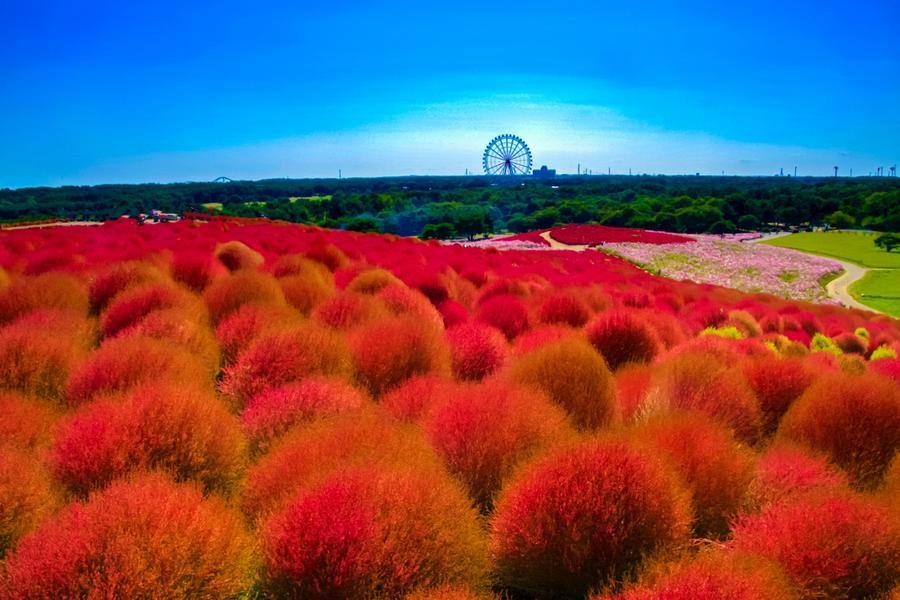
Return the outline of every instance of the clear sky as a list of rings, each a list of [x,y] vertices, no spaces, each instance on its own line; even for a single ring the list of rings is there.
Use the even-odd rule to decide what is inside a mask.
[[[234,2],[0,0],[0,187],[121,182],[207,181],[221,175],[237,178],[349,176],[461,173],[480,170],[483,146],[497,133],[514,132],[528,141],[537,163],[574,173],[578,163],[597,172],[773,174],[779,171],[824,175],[840,164],[842,174],[861,175],[900,162],[900,4],[897,0],[819,1],[686,1],[448,2],[262,0]]]

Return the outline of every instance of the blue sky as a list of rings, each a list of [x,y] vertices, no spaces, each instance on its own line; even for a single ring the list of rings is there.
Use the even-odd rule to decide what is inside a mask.
[[[536,163],[573,173],[578,163],[597,172],[771,174],[797,166],[800,174],[828,174],[834,164],[861,174],[897,163],[900,151],[900,4],[894,0],[849,2],[659,2],[452,2],[179,2],[6,2],[0,4],[0,187],[123,182],[206,180],[222,175],[238,178],[344,176],[462,173],[479,169],[482,147],[497,133],[512,131],[529,141]]]

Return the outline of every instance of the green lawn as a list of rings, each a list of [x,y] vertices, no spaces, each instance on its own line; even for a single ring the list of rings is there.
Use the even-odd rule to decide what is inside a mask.
[[[838,231],[831,232],[803,232],[768,240],[763,243],[841,259],[870,268],[900,268],[900,252],[888,253],[874,245],[874,239],[879,234]]]
[[[892,316],[900,317],[900,270],[892,269],[880,271],[873,270],[869,272],[860,280],[850,286],[849,291],[856,299],[865,304]]]

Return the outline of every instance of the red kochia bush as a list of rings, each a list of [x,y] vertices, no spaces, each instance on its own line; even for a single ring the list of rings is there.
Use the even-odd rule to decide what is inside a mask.
[[[50,318],[47,324],[35,323],[32,317],[48,312],[40,310],[27,315],[0,329],[0,389],[6,388],[54,402],[61,400],[64,394],[66,379],[70,372],[86,354],[86,347],[93,339],[92,330],[84,318],[66,313],[60,318]]]
[[[854,485],[863,489],[877,486],[895,453],[900,449],[900,387],[888,380],[876,375],[855,375],[833,374],[820,378],[793,404],[783,419],[778,432],[779,438],[800,443],[826,454],[831,461],[847,471]]]
[[[777,565],[756,555],[745,553],[719,552],[708,552],[693,560],[684,560],[673,565],[661,565],[649,573],[643,575],[638,583],[615,595],[594,596],[591,600],[694,600],[698,599],[719,600],[788,600],[799,598],[790,580]]]
[[[777,429],[779,421],[789,407],[815,380],[816,374],[803,358],[781,358],[774,356],[745,361],[742,367],[742,371],[759,402],[763,420],[763,435],[770,435]]]
[[[136,285],[152,282],[164,282],[166,278],[163,272],[150,262],[133,262],[118,262],[110,265],[96,275],[90,284],[89,293],[90,304],[92,312],[97,313],[101,312],[112,298],[127,289]]]
[[[371,321],[386,313],[386,310],[381,303],[370,295],[355,292],[343,291],[326,299],[316,306],[311,315],[313,319],[336,329],[346,330],[363,323]]]
[[[796,583],[804,598],[855,598],[874,597],[889,590],[900,581],[900,533],[896,522],[892,522],[886,510],[873,501],[847,492],[801,496],[789,502],[777,504],[761,514],[744,517],[735,524],[733,545],[736,549],[755,553],[779,563]]]
[[[249,470],[242,500],[246,513],[256,518],[276,512],[291,498],[298,494],[306,493],[338,470],[348,467],[374,465],[384,465],[390,468],[433,470],[444,471],[440,461],[419,430],[409,425],[398,424],[388,417],[375,411],[344,414],[315,421],[294,430]]]
[[[351,371],[351,360],[345,340],[339,333],[312,323],[306,323],[283,330],[275,330],[258,336],[241,352],[235,364],[225,369],[220,388],[236,407],[241,407],[252,397],[267,388],[279,386],[312,375],[348,376]]]
[[[567,410],[578,427],[584,429],[601,428],[618,418],[618,409],[615,398],[615,383],[602,357],[584,340],[572,337],[542,346],[517,358],[511,366],[510,376],[516,383],[543,391],[555,402]]]
[[[84,315],[88,312],[88,295],[81,282],[72,275],[55,272],[32,277],[26,276],[15,278],[6,289],[0,289],[0,324],[7,323],[36,309],[56,309]]]
[[[216,245],[214,252],[214,256],[230,271],[236,271],[244,269],[255,269],[261,266],[264,262],[264,258],[260,253],[241,242],[233,240]]]
[[[224,318],[215,329],[215,336],[219,343],[225,364],[232,364],[242,350],[248,346],[257,336],[270,330],[289,327],[300,323],[300,316],[295,310],[285,305],[281,306],[272,306],[253,304],[245,304]]]
[[[130,481],[121,481],[90,497],[87,503],[73,503],[38,529],[21,540],[15,552],[7,559],[4,596],[11,599],[112,597],[133,598],[235,597],[248,591],[253,581],[254,554],[253,545],[241,522],[241,517],[214,497],[205,499],[199,490],[187,485],[175,485],[157,473]]]
[[[528,312],[522,301],[517,297],[506,294],[491,297],[487,300],[481,303],[478,309],[478,320],[499,329],[507,338],[511,340],[528,329],[530,325]]]
[[[95,401],[83,407],[62,424],[52,449],[50,462],[57,477],[72,490],[83,494],[102,487],[113,479],[133,471],[156,469],[163,470],[179,481],[196,480],[206,488],[227,492],[231,490],[242,472],[244,442],[237,421],[211,393],[164,385],[153,385],[135,390],[122,399]]]
[[[380,398],[380,404],[393,418],[405,422],[416,421],[437,407],[441,405],[454,395],[464,393],[462,384],[446,377],[431,375],[415,376],[390,391]]]
[[[32,529],[53,512],[59,502],[51,477],[39,460],[22,450],[0,446],[0,560],[13,547],[20,537]]]
[[[475,322],[471,322],[455,326],[447,331],[447,338],[450,346],[454,376],[460,379],[473,380],[479,380],[499,369],[502,365],[508,353],[508,345],[502,333],[490,326]]]
[[[173,384],[212,385],[208,369],[189,351],[164,341],[144,336],[135,335],[109,340],[88,356],[78,367],[73,370],[66,383],[66,400],[70,406],[77,406],[99,396],[125,392],[146,382],[163,381]]]
[[[482,586],[486,578],[486,549],[476,516],[463,492],[440,472],[396,471],[369,467],[336,473],[308,493],[300,493],[265,525],[262,532],[269,592],[278,597],[365,599],[375,597],[396,598],[419,587],[450,582]]]
[[[540,322],[548,324],[561,324],[573,327],[582,327],[590,317],[590,310],[586,304],[576,296],[566,293],[559,293],[551,296],[545,300],[540,309]]]
[[[50,440],[57,414],[45,403],[27,398],[17,393],[11,392],[0,392],[0,421],[0,438],[4,445],[25,448],[31,448],[43,445]]]
[[[208,369],[210,376],[215,376],[219,371],[221,356],[217,341],[205,318],[205,308],[195,305],[193,307],[156,310],[141,319],[139,323],[121,332],[120,336],[140,335],[165,341],[186,349],[193,355]]]
[[[503,481],[517,464],[553,444],[574,436],[563,410],[553,404],[542,394],[530,390],[511,387],[498,382],[462,387],[442,404],[426,415],[423,426],[431,443],[453,473],[457,474],[467,485],[471,496],[482,506],[487,506]]]
[[[891,379],[900,386],[900,358],[881,358],[868,363],[871,371],[882,375]]]
[[[491,547],[499,580],[505,586],[532,594],[549,594],[583,597],[588,591],[632,575],[644,560],[686,542],[690,519],[689,496],[657,456],[623,440],[607,438],[587,441],[567,449],[554,452],[529,464],[505,486],[496,504],[491,530]]]
[[[652,420],[636,427],[631,434],[633,438],[647,444],[667,457],[674,468],[690,488],[695,518],[692,528],[698,537],[720,537],[728,534],[728,520],[739,511],[746,490],[753,476],[754,453],[736,442],[728,430],[698,413],[684,413]]]
[[[447,375],[450,371],[450,353],[441,331],[428,324],[413,318],[398,317],[378,321],[361,327],[351,333],[350,344],[357,375],[360,381],[373,395],[377,397],[413,376],[426,374]]]
[[[101,332],[104,337],[112,337],[121,331],[138,323],[143,318],[153,311],[176,307],[187,308],[198,303],[196,297],[184,290],[170,284],[149,283],[126,290],[115,297],[110,301],[101,315],[100,324]],[[197,308],[192,312],[198,312]]]
[[[651,382],[652,370],[651,365],[631,363],[618,370],[614,375],[618,402],[623,422],[631,422],[639,418],[644,408],[644,402]]]
[[[650,412],[658,411],[685,410],[701,412],[731,428],[737,438],[751,444],[755,443],[760,435],[762,421],[758,402],[738,367],[727,367],[711,354],[703,352],[685,352],[673,355],[655,368],[645,403],[646,410]]]
[[[275,307],[281,307],[287,305],[283,292],[276,279],[265,273],[250,271],[240,271],[229,276],[216,279],[204,292],[204,298],[207,304],[212,321],[217,324],[230,314],[246,304],[257,304]]]
[[[760,457],[756,466],[755,476],[748,489],[746,504],[747,509],[752,512],[762,510],[793,497],[813,491],[835,491],[846,489],[849,483],[845,473],[827,462],[825,458],[815,455],[800,447],[779,445],[771,448]]]
[[[294,426],[320,417],[357,410],[363,407],[367,401],[365,395],[344,380],[319,377],[310,377],[305,379],[279,387],[266,389],[252,398],[240,416],[243,429],[255,451],[266,451],[274,441]]]
[[[655,331],[647,322],[630,311],[617,310],[599,313],[586,327],[586,336],[591,343],[603,356],[613,371],[625,363],[650,363],[662,349],[662,345]]]
[[[171,271],[173,279],[183,284],[195,292],[203,292],[216,278],[226,275],[228,271],[220,261],[209,252],[179,250],[174,255],[171,262]]]

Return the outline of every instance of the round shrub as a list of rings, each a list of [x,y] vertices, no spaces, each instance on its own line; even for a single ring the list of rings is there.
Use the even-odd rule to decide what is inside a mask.
[[[738,513],[746,490],[753,476],[755,456],[749,449],[736,442],[726,428],[697,413],[683,413],[655,419],[637,426],[631,433],[633,439],[645,443],[665,456],[690,489],[694,515],[693,530],[698,537],[724,537],[728,532],[730,519]]]
[[[258,336],[271,330],[279,329],[299,324],[301,320],[298,313],[286,305],[278,306],[251,304],[245,304],[224,318],[215,329],[215,335],[220,347],[224,363],[230,365],[235,361],[240,353]]]
[[[868,363],[871,371],[891,379],[897,384],[900,385],[900,358],[883,358],[872,361]]]
[[[105,337],[112,337],[122,331],[139,323],[141,319],[156,310],[178,307],[187,309],[194,304],[194,313],[206,317],[202,310],[197,306],[199,303],[194,295],[171,284],[150,283],[130,288],[122,292],[113,298],[101,314],[100,321],[101,334]]]
[[[170,267],[173,279],[195,292],[199,293],[206,289],[214,280],[227,274],[229,270],[214,256],[208,252],[185,250],[178,250],[173,256]]]
[[[212,321],[217,324],[230,314],[246,304],[257,304],[276,307],[281,307],[287,305],[283,292],[276,279],[269,274],[252,271],[240,271],[229,276],[216,279],[204,292],[204,299],[207,304]]]
[[[301,428],[296,428],[249,470],[242,500],[245,511],[255,519],[275,512],[296,494],[307,492],[340,469],[359,466],[384,465],[391,467],[414,468],[443,470],[442,464],[420,431],[412,426],[399,424],[377,411],[363,411],[362,413],[342,414],[312,422]]]
[[[763,421],[762,434],[768,436],[775,432],[782,417],[794,401],[813,383],[817,375],[809,366],[807,362],[800,358],[782,358],[772,356],[742,362],[742,371],[759,402]]]
[[[389,271],[379,268],[372,268],[359,273],[345,288],[347,291],[373,295],[389,285],[395,285],[404,286],[401,280]]]
[[[120,399],[97,400],[81,408],[61,424],[50,454],[50,463],[57,478],[75,492],[83,494],[103,487],[112,480],[131,472],[145,470],[163,470],[178,481],[196,480],[207,490],[231,492],[244,468],[244,440],[237,421],[212,393],[158,384],[137,389]]]
[[[479,305],[477,316],[479,321],[496,328],[502,332],[510,341],[530,328],[528,312],[523,302],[517,297],[505,294],[490,297]]]
[[[478,322],[471,322],[455,326],[447,331],[447,337],[450,347],[453,372],[458,379],[469,380],[479,380],[496,371],[502,366],[508,353],[508,346],[504,335],[494,328]]]
[[[273,595],[282,597],[362,599],[376,597],[396,598],[417,588],[442,582],[483,585],[486,580],[486,547],[476,516],[463,492],[443,474],[424,471],[397,471],[369,467],[336,473],[314,489],[296,496],[264,525],[262,536],[267,569],[267,588]]]
[[[255,338],[239,355],[234,365],[225,368],[219,389],[237,407],[242,407],[249,399],[267,388],[275,387],[313,375],[345,377],[349,375],[352,369],[351,359],[345,339],[337,332],[312,323],[306,323],[286,329],[270,331]]]
[[[203,315],[198,315],[196,310],[176,308],[153,311],[140,320],[138,324],[123,331],[119,335],[132,335],[143,336],[169,342],[187,350],[201,362],[213,378],[218,373],[221,360],[220,350],[216,338]]]
[[[568,412],[577,426],[582,429],[593,429],[605,426],[618,418],[614,380],[602,357],[584,340],[573,337],[544,345],[517,358],[511,365],[510,376],[513,381],[521,385],[542,391]]]
[[[830,464],[824,457],[815,455],[803,448],[789,445],[778,445],[767,450],[758,460],[754,476],[747,492],[746,506],[749,512],[757,512],[796,496],[815,491],[837,491],[846,489],[850,482],[844,472]]]
[[[804,598],[855,598],[874,597],[889,590],[900,581],[900,534],[896,522],[892,523],[885,509],[872,501],[851,493],[824,493],[800,496],[791,501],[773,505],[762,514],[745,516],[733,525],[733,545],[737,550],[755,553],[778,563],[794,581]]]
[[[627,363],[650,363],[663,348],[655,330],[644,320],[629,311],[617,310],[600,313],[588,324],[585,331],[589,341],[605,358],[611,369],[615,370]]]
[[[87,354],[83,339],[76,337],[79,333],[90,331],[86,325],[82,330],[68,329],[61,322],[57,328],[41,327],[30,322],[29,315],[7,326],[0,329],[0,389],[16,390],[25,394],[54,402],[62,400],[68,375]]]
[[[343,380],[312,376],[302,380],[262,391],[251,399],[240,416],[242,426],[254,452],[265,452],[280,437],[297,424],[305,423],[319,417],[357,410],[363,407],[367,402],[365,395]]]
[[[505,486],[496,504],[491,529],[491,548],[499,581],[504,586],[534,595],[549,594],[582,597],[592,590],[634,574],[643,561],[686,543],[690,519],[689,496],[659,459],[651,453],[625,441],[616,439],[588,440],[573,447],[551,453],[528,464]]]
[[[95,276],[91,282],[89,289],[89,298],[91,310],[94,314],[99,314],[113,297],[134,286],[152,282],[164,283],[166,279],[165,274],[156,266],[148,262],[130,261],[126,262],[116,262],[106,267]]]
[[[0,417],[0,439],[4,445],[22,448],[32,448],[45,445],[50,439],[57,416],[56,412],[45,403],[31,399],[14,392],[0,392]]]
[[[826,454],[832,462],[847,471],[854,485],[864,489],[877,486],[895,453],[900,449],[900,388],[891,381],[872,374],[853,376],[834,374],[822,377],[815,383],[793,404],[784,417],[778,432],[779,438],[800,443]]]
[[[443,329],[443,317],[433,304],[420,292],[401,285],[388,285],[377,292],[376,296],[391,313],[397,316],[406,316],[420,321],[437,329]]]
[[[553,404],[542,394],[534,391],[512,387],[498,382],[466,386],[448,397],[446,401],[425,416],[422,424],[430,442],[447,465],[467,486],[470,494],[481,506],[487,507],[503,481],[518,464],[553,444],[569,438],[574,434],[562,409]]]
[[[549,324],[560,324],[578,328],[584,325],[590,317],[590,309],[584,302],[574,295],[566,293],[558,293],[547,298],[540,307],[539,318],[542,323]]]
[[[464,393],[463,385],[445,377],[432,375],[413,376],[402,384],[388,392],[380,400],[380,405],[396,420],[408,422],[418,420],[436,408],[440,406],[455,394]]]
[[[358,379],[376,398],[413,376],[427,374],[450,375],[450,353],[441,331],[413,318],[396,317],[383,319],[354,330],[350,337],[350,346]]]
[[[0,446],[0,561],[24,534],[25,534],[51,515],[60,502],[54,488],[51,476],[36,458],[23,450]]]
[[[187,350],[158,339],[135,335],[108,340],[73,370],[66,383],[66,401],[71,406],[81,405],[98,396],[122,393],[148,382],[163,380],[171,384],[212,385],[212,381],[207,370],[201,362]]]
[[[243,528],[241,517],[214,497],[205,499],[200,491],[190,486],[174,484],[160,475],[155,474],[113,484],[105,490],[91,496],[87,502],[70,504],[62,512],[22,539],[6,564],[6,585],[10,598],[64,598],[109,597],[135,598],[234,597],[247,592],[252,584],[255,559],[252,541]]]
[[[23,276],[13,279],[5,290],[0,290],[0,324],[8,323],[37,309],[56,309],[86,315],[89,309],[88,294],[81,282],[73,275],[57,272],[51,272],[36,276]]]
[[[614,375],[617,397],[622,420],[627,423],[639,419],[643,411],[645,398],[649,389],[653,370],[650,365],[631,363],[619,369]]]
[[[672,355],[654,369],[649,390],[644,405],[649,413],[675,410],[700,412],[730,428],[738,439],[749,444],[755,443],[760,437],[762,420],[759,403],[738,367],[728,367],[710,354],[699,352],[685,352]]]
[[[582,331],[563,325],[540,325],[525,332],[514,340],[512,347],[513,354],[517,355],[521,355],[551,343],[570,338],[583,338]]]
[[[683,560],[674,564],[661,565],[642,576],[638,582],[616,595],[593,596],[591,600],[684,600],[707,599],[748,600],[787,600],[799,597],[791,581],[777,565],[752,553],[706,552],[694,560]]]
[[[310,245],[306,252],[306,257],[324,265],[332,272],[345,267],[349,264],[349,260],[342,250],[333,244],[327,242],[319,241]]]
[[[264,257],[259,253],[240,241],[234,240],[218,244],[215,248],[213,254],[226,268],[232,272],[245,269],[249,270],[256,269],[264,263]]]
[[[347,330],[361,324],[375,320],[385,314],[386,310],[380,302],[370,295],[345,291],[334,295],[317,305],[311,315],[313,319],[335,329]]]

